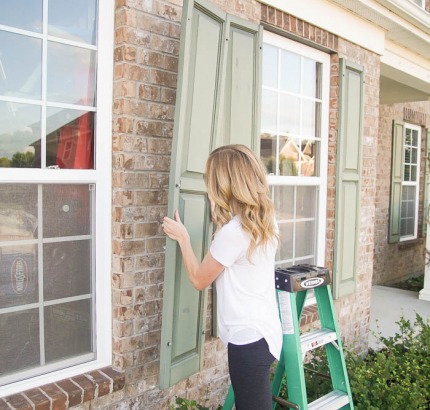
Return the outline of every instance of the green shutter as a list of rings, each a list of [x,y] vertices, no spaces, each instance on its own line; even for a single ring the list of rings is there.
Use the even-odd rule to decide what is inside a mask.
[[[212,225],[210,221],[210,207],[208,202],[203,178],[205,163],[210,152],[218,146],[237,139],[230,134],[239,128],[233,115],[245,112],[240,119],[248,124],[238,136],[240,142],[250,146],[257,140],[258,97],[259,79],[259,34],[259,26],[229,16],[205,0],[184,1],[180,50],[180,55],[169,192],[168,215],[172,216],[175,209],[179,209],[181,217],[190,234],[193,249],[200,261],[208,250],[212,233]],[[198,292],[191,285],[183,266],[180,249],[175,241],[166,239],[166,248],[160,364],[160,388],[166,388],[202,369],[207,291]],[[251,58],[238,51],[230,52],[231,43],[242,46],[251,54]],[[233,81],[227,82],[227,71],[234,73]],[[237,76],[242,76],[238,91],[236,87]],[[229,117],[231,126],[226,127],[224,120]],[[232,64],[238,64],[235,69],[229,68]],[[231,42],[232,30],[236,30]],[[252,97],[253,103],[246,100]]]
[[[364,88],[364,74],[362,66],[340,59],[340,90],[338,136],[337,149],[336,200],[335,231],[335,241],[333,273],[334,298],[342,297],[355,291],[358,260],[361,184],[362,150],[363,110]]]
[[[390,205],[389,220],[388,243],[395,243],[399,242],[400,236],[400,212],[401,206],[402,184],[403,160],[404,138],[404,124],[400,122],[393,122],[392,149],[391,178],[391,186]]]
[[[428,186],[427,186],[430,181],[430,141],[430,128],[427,131],[426,139],[425,158],[424,165],[425,163],[424,182],[423,188],[424,190],[423,215],[422,236],[425,237],[427,233],[427,226],[429,215],[429,197]]]
[[[260,116],[261,63],[262,33],[262,27],[234,16],[228,16],[228,54],[223,101],[224,105],[223,116],[220,120],[223,126],[222,144],[234,143],[247,145],[257,152],[259,148]]]

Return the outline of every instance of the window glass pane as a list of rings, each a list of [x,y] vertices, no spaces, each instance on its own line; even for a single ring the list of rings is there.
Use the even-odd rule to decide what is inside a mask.
[[[419,146],[418,145],[418,131],[416,130],[412,130],[412,140],[411,145],[415,147]]]
[[[0,309],[12,306],[23,305],[37,301],[38,288],[37,273],[37,245],[35,240],[37,236],[37,190],[35,186],[28,184],[0,184]]]
[[[302,136],[307,137],[315,138],[320,137],[320,127],[321,107],[321,103],[309,100],[303,100],[302,130]]]
[[[59,304],[45,307],[44,312],[45,335],[46,345],[45,353],[47,363],[76,356],[82,354],[93,352],[92,343],[92,324],[91,305],[90,300],[81,300],[79,301]]]
[[[96,0],[57,0],[49,2],[48,34],[71,40],[92,44],[96,44]]]
[[[260,149],[260,157],[264,164],[266,168],[267,174],[276,174],[276,135],[270,134],[262,134],[260,141],[261,148]]]
[[[44,186],[43,193],[43,211],[44,223],[43,230],[45,238],[86,235],[91,234],[91,224],[90,220],[91,214],[91,192],[88,184],[82,185],[59,185],[53,184]]]
[[[5,375],[37,366],[39,365],[40,361],[39,326],[39,313],[38,309],[29,309],[24,311],[4,313],[0,313],[0,338],[1,342],[0,357],[0,374]]]
[[[91,275],[91,242],[88,240],[78,241],[49,243],[44,245],[44,300],[50,300],[89,294],[91,289],[90,283]]]
[[[55,108],[47,108],[46,163],[47,166],[71,169],[93,169],[94,125],[94,113],[78,110]],[[41,150],[39,145],[38,150]]]
[[[51,101],[74,104],[93,106],[95,101],[95,51],[82,48],[53,42],[48,42],[48,49],[47,89],[47,99]]]
[[[283,266],[285,262],[292,264],[315,260],[316,255],[316,248],[315,250],[317,220],[316,216],[317,210],[317,201],[318,191],[316,186],[276,186],[272,188],[273,190],[273,195],[277,219],[280,227],[280,245],[277,257],[277,261],[281,261]]]
[[[40,144],[40,129],[41,107],[36,105],[12,103],[0,101],[0,167],[29,168],[40,165],[40,157],[35,159],[36,150],[36,146]]]
[[[280,86],[281,90],[297,94],[300,93],[301,77],[300,73],[301,71],[301,58],[298,54],[290,52],[285,50],[281,50],[281,73]]]
[[[274,193],[274,203],[276,211],[276,215],[278,222],[287,221],[291,221],[294,217],[295,187],[291,186],[277,186],[273,187]]]
[[[0,31],[0,95],[36,99],[41,99],[41,68],[42,46],[42,40],[4,31]]]
[[[6,25],[30,31],[34,31],[40,33],[42,30],[42,0],[0,0],[0,24]]]
[[[411,163],[413,164],[417,164],[418,162],[418,152],[417,148],[412,148],[411,151]]]
[[[278,74],[278,48],[265,44],[263,47],[263,60],[265,63],[263,66],[263,85],[268,87],[277,88]]]
[[[316,236],[316,226],[315,220],[310,221],[297,221],[295,225],[295,258],[300,258],[311,255],[315,254],[315,242],[313,238],[317,237]]]
[[[264,132],[276,132],[277,128],[277,105],[278,107],[277,98],[277,94],[276,92],[264,89],[262,93],[262,108],[261,127]]]
[[[311,59],[307,58],[303,58],[303,94],[308,97],[317,98],[321,98],[321,87],[320,76],[321,64]]]
[[[309,187],[303,186],[298,186],[296,189],[296,197],[297,195],[296,204],[296,219],[311,218],[315,219],[316,215],[317,205],[317,192],[314,186]]]
[[[279,132],[287,134],[296,134],[296,135],[300,133],[300,111],[301,109],[300,105],[301,99],[298,97],[282,94],[280,100],[280,123]]]
[[[297,176],[299,171],[300,140],[286,137],[281,137],[280,140],[279,165],[279,175],[288,176]]]
[[[278,260],[284,261],[293,259],[293,242],[294,244],[293,237],[293,223],[279,223],[279,235],[280,241],[278,251]]]

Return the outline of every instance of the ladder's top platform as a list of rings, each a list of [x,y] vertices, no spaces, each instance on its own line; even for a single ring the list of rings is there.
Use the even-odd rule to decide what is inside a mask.
[[[276,289],[291,292],[298,292],[307,290],[330,284],[331,280],[329,272],[327,268],[317,266],[308,264],[301,264],[299,265],[295,265],[288,268],[279,268],[275,269],[275,283]]]

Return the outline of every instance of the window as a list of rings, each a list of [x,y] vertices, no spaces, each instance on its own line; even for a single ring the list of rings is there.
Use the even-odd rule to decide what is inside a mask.
[[[400,212],[400,241],[411,239],[417,238],[418,222],[419,186],[420,164],[421,128],[410,124],[405,124],[404,129],[403,162],[401,199]]]
[[[300,263],[323,264],[325,255],[325,228],[328,128],[328,96],[330,59],[328,55],[322,52],[270,33],[265,33],[263,52],[262,107],[260,155],[269,173],[268,179],[272,189],[280,232],[281,241],[276,265],[285,267]]]
[[[0,386],[5,395],[27,388],[85,372],[110,363],[111,355],[110,309],[108,309],[110,297],[109,259],[110,249],[110,208],[99,204],[110,203],[110,155],[112,75],[110,35],[98,42],[97,30],[113,31],[113,1],[104,1],[99,11],[97,0],[78,0],[74,2],[63,0],[29,0],[23,8],[21,2],[7,0],[0,3],[0,342]],[[103,90],[97,90],[96,81],[103,82]]]
[[[425,9],[425,0],[409,0],[413,3],[424,9]]]

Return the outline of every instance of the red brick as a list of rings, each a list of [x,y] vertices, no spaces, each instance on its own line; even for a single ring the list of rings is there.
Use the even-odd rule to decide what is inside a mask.
[[[33,389],[25,391],[25,394],[30,401],[34,404],[36,410],[49,410],[51,406],[51,404],[49,398],[38,389]]]
[[[59,387],[55,386],[55,384],[50,384],[48,385],[43,386],[40,388],[52,401],[52,410],[61,410],[65,408],[67,400],[67,396],[61,391]]]
[[[5,398],[6,402],[14,408],[21,410],[31,410],[34,408],[33,407],[30,403],[23,395],[19,394],[14,394],[16,395],[12,395]]]
[[[0,410],[11,410],[10,406],[4,401],[5,400],[0,398]]]
[[[124,387],[125,383],[125,373],[120,372],[116,371],[111,367],[107,367],[99,370],[113,380],[113,392],[120,390]]]
[[[113,383],[111,379],[106,377],[101,373],[97,371],[92,371],[94,372],[91,372],[86,376],[96,383],[97,387],[96,391],[97,397],[100,397],[110,393],[111,392],[112,384]]]
[[[72,407],[82,403],[83,395],[83,390],[82,388],[71,381],[66,379],[67,380],[63,380],[56,383],[59,387],[67,393],[68,397],[68,402],[69,407]]]
[[[83,397],[83,402],[85,402],[91,400],[95,398],[96,383],[92,381],[84,375],[79,375],[72,378],[72,380],[76,383],[82,388],[84,392]]]

